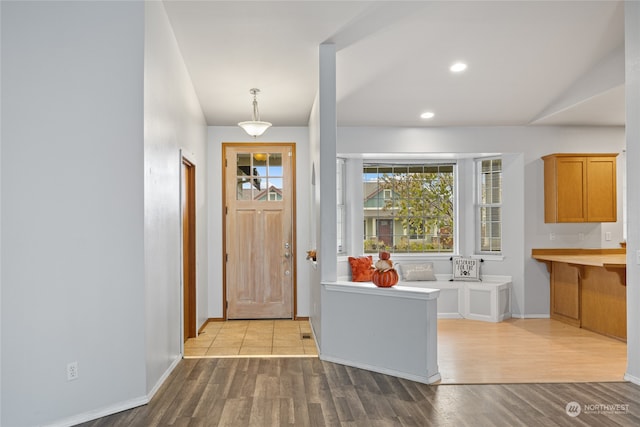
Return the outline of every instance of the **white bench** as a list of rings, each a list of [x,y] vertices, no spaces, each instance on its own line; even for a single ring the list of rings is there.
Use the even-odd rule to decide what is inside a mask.
[[[511,294],[512,280],[510,276],[484,276],[480,282],[450,281],[448,275],[436,275],[437,281],[421,281],[399,282],[396,286],[406,288],[422,288],[439,289],[438,306],[437,310],[438,318],[461,318],[493,322],[499,322],[511,317]]]

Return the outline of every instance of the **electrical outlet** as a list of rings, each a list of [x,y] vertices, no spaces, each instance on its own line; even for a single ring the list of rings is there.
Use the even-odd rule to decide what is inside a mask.
[[[612,236],[611,232],[605,232],[605,240],[607,241],[611,241],[612,237]]]
[[[553,240],[551,241],[555,240],[556,236],[555,233],[550,233],[549,236],[549,240]]]
[[[67,380],[70,381],[78,379],[79,374],[78,369],[78,363],[79,362],[75,361],[67,364]]]

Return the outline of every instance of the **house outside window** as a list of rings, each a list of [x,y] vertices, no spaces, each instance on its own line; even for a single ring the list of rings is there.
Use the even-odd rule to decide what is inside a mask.
[[[383,250],[399,253],[452,253],[455,247],[454,236],[456,222],[455,213],[455,173],[456,165],[452,163],[424,164],[411,164],[389,163],[384,164],[364,163],[363,168],[364,249],[366,253],[374,253]]]
[[[477,179],[477,231],[477,240],[476,249],[478,253],[500,254],[502,251],[502,214],[501,210],[502,206],[502,159],[498,158],[492,158],[490,159],[480,159],[476,161]]]

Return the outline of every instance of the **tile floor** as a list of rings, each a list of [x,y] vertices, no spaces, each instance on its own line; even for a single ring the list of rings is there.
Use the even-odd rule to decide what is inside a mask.
[[[317,350],[308,321],[286,320],[230,320],[222,322],[209,322],[198,337],[189,339],[184,345],[184,358],[219,357],[283,356],[310,357],[317,357]],[[312,338],[302,338],[303,334]]]

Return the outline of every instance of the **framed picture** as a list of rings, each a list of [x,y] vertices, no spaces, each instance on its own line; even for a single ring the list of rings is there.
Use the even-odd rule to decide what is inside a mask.
[[[452,257],[453,265],[453,281],[480,281],[480,264],[481,260],[479,259],[460,257]]]

